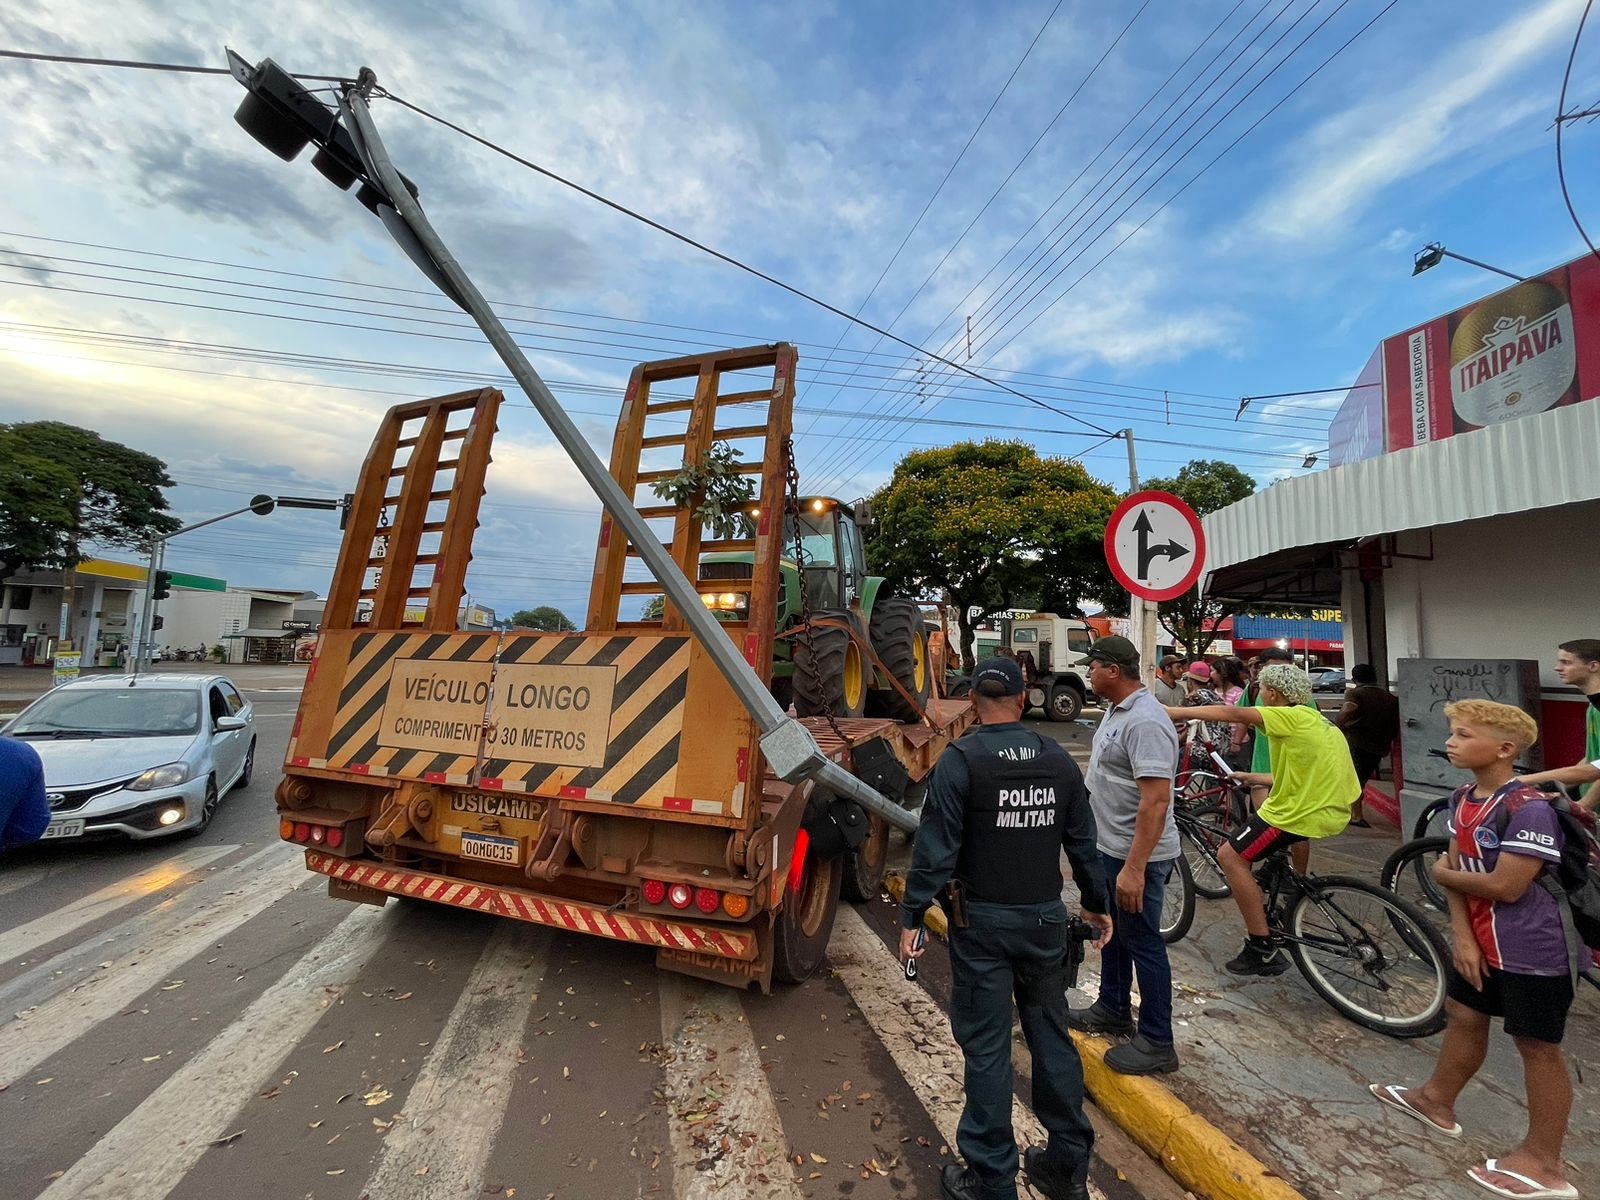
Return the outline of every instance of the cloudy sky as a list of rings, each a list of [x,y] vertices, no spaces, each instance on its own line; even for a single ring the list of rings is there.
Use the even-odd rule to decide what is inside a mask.
[[[1095,432],[1133,426],[1145,475],[1169,473],[1195,455],[1232,460],[1267,484],[1324,450],[1337,393],[1253,405],[1235,422],[1238,397],[1348,384],[1381,338],[1497,287],[1495,277],[1453,262],[1412,280],[1410,255],[1428,240],[1524,274],[1550,267],[1582,249],[1557,187],[1551,123],[1582,0],[1011,0],[998,4],[527,4],[451,0],[266,5],[57,1],[0,11],[0,49],[221,66],[224,45],[304,74],[348,75],[368,64],[390,91],[938,354],[953,356],[1070,415],[1056,415],[940,365],[646,228],[388,102],[374,116],[437,227],[603,455],[632,363],[719,347],[789,339],[800,345],[798,448],[807,491],[868,494],[906,451],[998,431],[1083,460],[1103,480],[1127,486],[1125,448]],[[380,414],[391,404],[492,382],[508,389],[469,588],[501,612],[548,602],[581,619],[599,508],[468,320],[431,290],[366,211],[301,162],[281,163],[230,119],[242,93],[231,78],[0,60],[0,421],[64,419],[162,457],[177,482],[170,502],[186,521],[236,507],[258,492],[332,496],[350,490]],[[173,542],[168,564],[245,585],[325,589],[339,540],[329,513],[241,517]],[[1571,126],[1568,177],[1578,211],[1600,222],[1600,128]],[[1600,28],[1579,54],[1569,104],[1600,101]]]

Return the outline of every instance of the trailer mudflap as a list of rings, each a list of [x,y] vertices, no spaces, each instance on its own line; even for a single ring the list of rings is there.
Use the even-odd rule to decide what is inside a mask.
[[[759,942],[754,927],[722,927],[678,921],[616,910],[601,905],[542,895],[524,889],[460,880],[436,873],[338,857],[318,851],[306,851],[306,868],[329,876],[334,881],[357,885],[368,890],[476,910],[530,923],[701,956],[746,961],[756,958]]]
[[[390,895],[386,892],[342,879],[332,877],[328,878],[328,893],[331,898],[383,907],[387,904]]]

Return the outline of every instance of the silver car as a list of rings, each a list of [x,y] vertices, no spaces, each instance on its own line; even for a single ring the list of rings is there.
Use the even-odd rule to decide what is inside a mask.
[[[41,756],[51,813],[46,839],[114,833],[137,839],[204,830],[223,795],[251,779],[255,749],[252,706],[226,677],[214,675],[163,674],[93,678],[58,687],[27,706],[2,732],[28,742]]]

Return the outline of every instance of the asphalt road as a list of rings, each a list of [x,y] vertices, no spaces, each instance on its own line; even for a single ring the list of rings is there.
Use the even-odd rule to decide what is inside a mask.
[[[219,1195],[390,1200],[443,1197],[665,1197],[936,1196],[961,1106],[959,1054],[949,1036],[942,955],[929,954],[922,986],[905,983],[890,952],[895,912],[887,902],[841,908],[826,972],[764,998],[657,972],[650,950],[423,904],[355,906],[333,899],[276,835],[272,794],[298,697],[296,690],[253,690],[240,679],[255,708],[259,768],[251,785],[226,797],[208,832],[190,840],[53,844],[6,854],[0,876],[0,1196],[57,1200],[210,1200]],[[1092,1175],[1097,1194],[1119,1200],[1183,1195],[1158,1168],[1095,1114],[1104,1132]],[[1019,1096],[1027,1096],[1026,1056],[1019,1053]]]

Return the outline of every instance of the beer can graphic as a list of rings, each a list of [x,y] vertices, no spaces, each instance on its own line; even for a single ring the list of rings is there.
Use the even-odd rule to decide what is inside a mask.
[[[1576,380],[1577,357],[1573,313],[1564,285],[1567,273],[1563,270],[1510,287],[1452,318],[1450,344],[1452,397],[1457,427],[1485,427],[1546,411],[1568,399]]]

